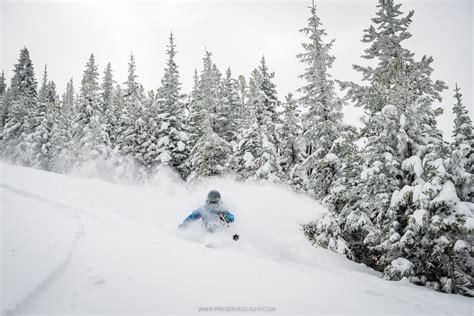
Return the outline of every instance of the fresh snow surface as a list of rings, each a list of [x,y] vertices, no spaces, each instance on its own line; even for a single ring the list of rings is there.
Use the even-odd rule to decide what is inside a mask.
[[[380,274],[330,251],[311,246],[301,232],[299,225],[317,217],[325,210],[310,198],[293,193],[279,186],[257,183],[237,183],[230,179],[211,179],[197,186],[190,186],[178,181],[167,171],[156,175],[152,183],[145,185],[123,185],[55,174],[33,169],[1,164],[1,287],[1,314],[48,314],[65,315],[94,313],[98,315],[139,314],[159,315],[168,314],[209,314],[199,311],[199,307],[236,308],[270,307],[276,310],[271,314],[310,315],[336,314],[381,315],[472,315],[472,298],[440,293],[425,287],[418,287],[405,281],[393,282],[381,279]],[[210,188],[221,190],[224,201],[235,215],[236,221],[227,234],[208,235],[191,231],[182,233],[176,227],[193,209],[201,204]],[[241,239],[237,242],[230,240],[230,234],[238,232]]]

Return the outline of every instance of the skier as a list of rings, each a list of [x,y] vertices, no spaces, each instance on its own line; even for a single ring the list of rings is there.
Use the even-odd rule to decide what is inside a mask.
[[[222,202],[220,193],[215,190],[211,190],[208,194],[204,205],[193,211],[190,215],[186,217],[182,224],[178,225],[180,229],[184,228],[191,222],[201,219],[207,231],[213,232],[220,227],[226,226],[234,221],[234,217],[225,207]]]

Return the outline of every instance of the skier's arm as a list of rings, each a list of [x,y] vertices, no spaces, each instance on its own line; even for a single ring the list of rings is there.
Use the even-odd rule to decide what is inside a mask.
[[[187,216],[183,222],[183,224],[186,224],[193,221],[197,220],[201,218],[201,214],[199,210],[195,210],[188,216]]]

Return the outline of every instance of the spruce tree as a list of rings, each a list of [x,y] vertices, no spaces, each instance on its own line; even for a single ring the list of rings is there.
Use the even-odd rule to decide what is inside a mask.
[[[99,76],[98,71],[98,67],[95,62],[95,58],[93,54],[91,54],[84,70],[77,102],[77,109],[75,121],[77,122],[76,138],[83,139],[86,133],[92,130],[94,123],[93,121],[97,116],[100,111],[100,94],[98,79]]]
[[[75,117],[75,108],[76,98],[73,80],[72,78],[66,83],[66,88],[61,101],[61,105],[57,115],[57,123],[53,133],[52,148],[51,150],[53,154],[51,161],[51,170],[61,173],[66,173],[70,171],[76,159],[75,150],[76,139],[73,138],[74,132],[73,124]]]
[[[231,150],[229,144],[216,133],[212,129],[208,123],[204,130],[204,134],[198,141],[191,152],[190,158],[190,162],[192,169],[191,173],[188,178],[188,181],[195,181],[201,178],[222,175],[228,171],[227,164]]]
[[[206,51],[203,61],[203,69],[196,83],[195,88],[192,94],[190,123],[192,149],[190,156],[190,162],[191,174],[190,179],[194,180],[211,172],[214,175],[224,172],[227,167],[231,152],[230,145],[223,137],[226,128],[225,124],[226,120],[221,97],[221,73],[213,63],[211,58],[212,54]],[[205,166],[206,161],[209,165]]]
[[[89,161],[96,161],[107,155],[108,151],[108,147],[107,140],[103,132],[100,94],[98,67],[95,62],[94,54],[91,54],[84,71],[76,107],[76,111],[74,119],[74,128],[75,150],[77,154],[77,165],[80,166]]]
[[[239,82],[232,77],[232,73],[230,68],[227,68],[226,74],[221,83],[220,102],[221,107],[220,110],[220,120],[222,127],[221,136],[230,144],[235,144],[237,140],[237,136],[240,123],[241,107],[241,102],[238,87]]]
[[[7,87],[6,81],[4,73],[4,71],[2,71],[0,77],[0,96],[4,95],[6,93]]]
[[[110,61],[105,68],[102,82],[101,87],[101,112],[106,113],[108,109],[112,106],[112,103],[114,91],[114,87],[115,81],[113,80],[112,67]]]
[[[303,133],[302,137],[306,147],[306,156],[301,168],[307,177],[305,186],[318,198],[324,198],[329,192],[333,183],[337,177],[338,166],[336,160],[340,157],[335,156],[332,150],[335,141],[343,130],[342,117],[342,102],[335,93],[334,82],[329,73],[335,58],[329,54],[335,40],[326,43],[322,40],[327,35],[321,24],[320,20],[316,13],[314,2],[310,9],[311,15],[308,20],[308,25],[300,31],[308,37],[309,41],[302,44],[304,52],[296,56],[306,65],[305,73],[300,76],[305,81],[305,85],[298,90],[302,93],[301,103],[307,110],[303,118]]]
[[[32,148],[35,156],[34,161],[35,166],[45,170],[53,170],[53,163],[55,142],[54,134],[58,124],[59,98],[56,91],[56,87],[54,82],[48,80],[46,65],[45,68],[42,84],[42,85],[39,91],[38,100],[38,108],[36,114],[36,119],[38,123],[35,127],[32,136]]]
[[[8,107],[9,103],[7,101],[7,91],[8,93],[7,86],[4,72],[3,70],[0,76],[0,141],[2,138],[3,130],[8,114]]]
[[[154,141],[149,134],[149,108],[151,105],[151,100],[147,100],[142,86],[136,81],[137,75],[135,74],[136,70],[135,60],[132,53],[128,66],[128,75],[123,92],[123,107],[120,116],[120,120],[122,127],[119,133],[118,142],[120,151],[126,155],[130,155],[141,165],[147,167],[153,167],[155,162],[155,157],[150,155],[147,151],[150,143]]]
[[[278,148],[280,141],[278,137],[276,127],[280,120],[277,110],[279,102],[276,96],[275,84],[271,81],[275,74],[269,72],[264,58],[262,58],[260,66],[253,70],[249,83],[247,99],[244,112],[249,114],[242,123],[238,145],[231,161],[232,168],[237,171],[243,179],[255,179],[266,180],[272,182],[280,182],[285,178],[282,170]]]
[[[285,98],[283,114],[283,122],[279,130],[280,137],[281,141],[280,150],[282,170],[285,174],[287,183],[296,189],[301,190],[302,180],[298,173],[298,168],[302,160],[302,154],[300,144],[301,131],[302,131],[300,119],[300,113],[297,102],[290,92]]]
[[[23,165],[32,165],[34,156],[32,149],[32,141],[31,136],[34,129],[37,124],[36,118],[37,102],[37,82],[35,77],[33,64],[28,50],[25,46],[20,52],[19,60],[14,69],[14,74],[11,80],[10,91],[7,99],[8,103],[8,113],[2,133],[2,147],[4,155]]]
[[[452,150],[451,168],[455,178],[454,180],[459,197],[465,201],[474,201],[474,134],[472,121],[468,112],[462,101],[462,95],[459,88],[456,83],[455,94],[456,103],[452,110],[455,116],[454,123]]]
[[[440,99],[440,91],[446,87],[442,81],[431,82],[432,58],[425,56],[418,62],[413,59],[414,54],[402,46],[402,42],[411,37],[408,28],[412,21],[413,11],[404,16],[400,9],[400,4],[394,4],[393,0],[380,0],[378,6],[377,18],[372,19],[374,24],[364,31],[363,42],[371,44],[363,58],[378,62],[376,67],[353,66],[357,71],[361,72],[368,85],[363,86],[352,83],[343,85],[348,88],[348,96],[356,105],[364,108],[367,114],[361,136],[366,138],[366,144],[362,152],[364,167],[361,177],[361,184],[360,209],[380,230],[373,235],[368,233],[364,237],[365,244],[384,244],[387,239],[396,239],[403,229],[399,222],[402,210],[388,212],[392,194],[402,186],[403,180],[412,178],[412,171],[402,169],[402,163],[414,155],[423,155],[422,147],[427,138],[421,137],[420,129],[424,123],[430,134],[439,139],[439,134],[434,126],[435,118],[439,111],[431,108],[433,100]],[[424,108],[426,113],[420,113],[419,108]],[[382,248],[372,247],[376,252]],[[377,240],[377,234],[381,239]]]
[[[115,91],[114,90],[114,86],[115,82],[113,78],[112,67],[110,61],[105,68],[102,82],[101,87],[101,106],[100,108],[102,121],[103,131],[105,133],[104,137],[107,141],[106,142],[111,146],[115,145],[116,135],[116,126],[117,122],[115,112],[114,104],[113,100]]]
[[[161,83],[157,93],[157,98],[160,123],[157,130],[158,162],[167,164],[179,172],[184,179],[187,175],[188,171],[185,163],[189,153],[188,137],[185,126],[184,107],[184,94],[181,93],[181,84],[179,80],[179,76],[178,67],[175,61],[176,53],[173,34],[171,33],[169,39],[169,43],[167,47],[167,52],[168,58]]]

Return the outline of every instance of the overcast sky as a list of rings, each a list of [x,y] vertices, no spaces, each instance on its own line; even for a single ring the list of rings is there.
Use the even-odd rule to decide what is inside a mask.
[[[68,79],[73,77],[78,88],[84,66],[91,52],[95,54],[101,75],[107,62],[111,61],[117,82],[125,82],[128,58],[132,51],[135,55],[139,80],[147,90],[157,88],[161,79],[166,58],[165,49],[170,31],[174,31],[178,52],[177,59],[185,93],[191,89],[194,68],[200,70],[205,47],[213,53],[214,61],[222,71],[230,66],[235,76],[242,74],[246,76],[257,66],[262,55],[266,57],[269,66],[276,74],[275,80],[280,99],[287,93],[295,91],[302,84],[298,77],[303,71],[303,66],[294,56],[301,51],[303,36],[297,31],[307,23],[309,1],[156,1],[119,1],[25,1],[1,0],[0,68],[4,69],[9,80],[22,47],[26,46],[30,51],[37,77],[41,77],[43,67],[47,63],[50,76],[57,84],[61,93]],[[444,80],[450,89],[443,94],[445,113],[439,121],[447,139],[452,131],[451,107],[454,102],[452,89],[457,81],[464,95],[464,102],[470,109],[472,117],[473,91],[473,0],[432,1],[426,0],[407,0],[401,1],[403,11],[416,10],[410,30],[413,36],[406,44],[420,59],[425,53],[434,57],[434,79]],[[367,46],[361,43],[362,30],[370,25],[370,21],[376,10],[376,0],[356,1],[316,1],[318,12],[330,39],[336,39],[332,53],[337,57],[331,72],[336,79],[360,81],[360,74],[352,70],[352,64],[366,64],[360,57]],[[349,107],[345,109],[346,121],[356,124],[361,110]]]

